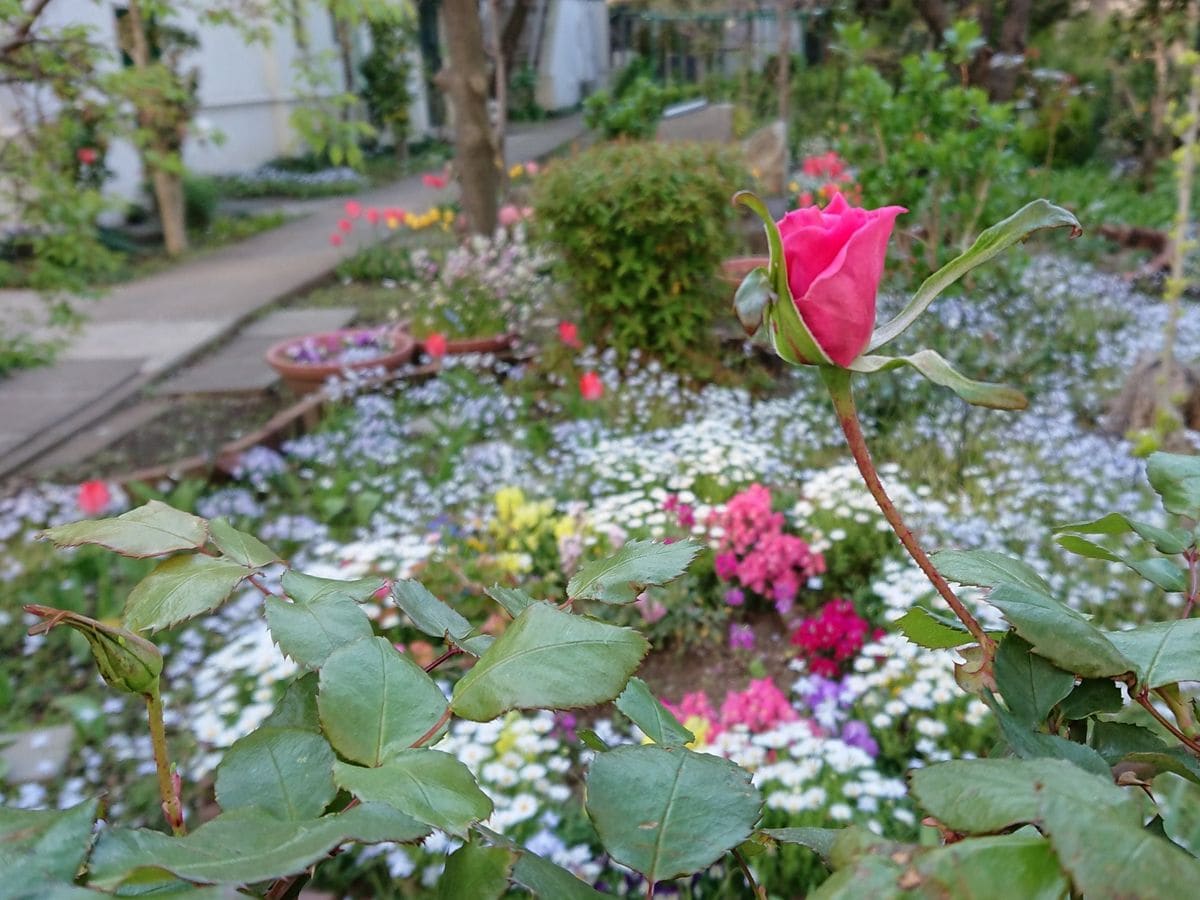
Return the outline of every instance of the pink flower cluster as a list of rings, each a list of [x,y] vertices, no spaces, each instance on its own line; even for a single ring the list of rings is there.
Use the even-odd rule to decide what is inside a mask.
[[[861,187],[855,183],[855,179],[846,162],[833,150],[823,154],[810,156],[804,159],[801,168],[803,188],[798,195],[798,204],[804,206],[828,203],[836,193],[842,193],[853,206],[861,203]]]
[[[772,600],[781,615],[790,612],[801,586],[810,578],[825,571],[825,561],[821,554],[813,551],[803,539],[784,532],[784,515],[773,511],[770,490],[755,483],[729,500],[724,509],[711,517],[708,525],[721,527],[721,534],[714,562],[716,574],[721,580],[735,582],[744,588]],[[745,598],[735,588],[726,599],[738,606]]]
[[[857,614],[850,600],[838,599],[826,603],[814,616],[804,619],[791,635],[791,643],[801,648],[801,655],[811,672],[826,678],[834,678],[840,675],[844,666],[856,656],[868,637],[870,630],[869,623]]]
[[[719,713],[713,708],[707,695],[701,691],[686,694],[678,705],[663,703],[682,723],[702,721],[707,727],[697,736],[701,743],[710,743],[721,733],[737,727],[744,727],[753,733],[765,732],[783,723],[797,720],[799,716],[782,691],[768,677],[751,681],[744,691],[728,691]]]

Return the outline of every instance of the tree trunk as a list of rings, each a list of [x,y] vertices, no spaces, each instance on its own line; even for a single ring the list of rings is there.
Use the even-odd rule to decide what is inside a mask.
[[[505,156],[505,144],[507,125],[507,79],[508,67],[504,56],[500,25],[500,0],[489,0],[490,5],[491,43],[494,56],[494,92],[497,109],[494,136],[496,163],[502,183],[506,180],[507,170]]]
[[[333,31],[338,49],[338,54],[342,72],[343,91],[348,94],[355,93],[355,75],[353,55],[353,37],[350,22],[343,16],[339,15],[335,8],[331,5],[329,11]],[[342,112],[343,119],[348,120],[351,114],[350,106],[344,106]]]
[[[515,64],[515,56],[523,33],[525,29],[533,0],[514,0],[512,8],[504,24],[500,38],[501,54],[505,63],[506,70],[511,72]],[[531,48],[535,56],[538,48]]]
[[[790,70],[791,0],[777,0],[776,13],[778,32],[777,71],[778,117],[786,124],[790,121]]]
[[[187,250],[188,244],[185,222],[182,177],[151,162],[147,153],[143,150],[141,157],[143,167],[150,175],[163,233],[164,246],[168,256],[177,256]],[[137,70],[146,70],[150,64],[150,54],[140,7],[140,0],[128,0],[131,57]],[[155,155],[171,155],[171,148],[154,147]]]
[[[455,166],[461,190],[461,200],[468,227],[474,233],[490,235],[496,227],[499,174],[496,164],[496,151],[487,110],[488,82],[481,22],[477,0],[443,0],[443,11],[449,64],[438,76],[454,108],[455,148]]]
[[[1029,33],[1032,0],[1009,0],[1000,31],[997,53],[1003,57],[1000,65],[993,59],[987,78],[987,87],[989,95],[993,100],[1008,101],[1014,96],[1019,76],[1024,64],[1016,61],[1015,57],[1024,57]]]
[[[1141,173],[1143,182],[1147,187],[1152,182],[1154,170],[1166,143],[1165,134],[1170,85],[1166,40],[1160,29],[1154,40],[1153,58],[1154,68],[1154,88],[1149,104],[1149,129],[1142,146],[1141,161]]]
[[[951,21],[950,14],[942,0],[916,0],[915,5],[917,10],[933,37],[935,48],[943,43],[943,34],[950,27]]]

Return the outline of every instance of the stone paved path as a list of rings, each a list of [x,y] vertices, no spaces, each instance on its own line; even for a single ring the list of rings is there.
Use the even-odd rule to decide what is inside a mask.
[[[47,452],[90,427],[102,427],[106,416],[157,378],[208,350],[226,343],[243,322],[264,307],[303,290],[326,277],[347,251],[329,245],[328,237],[341,214],[344,198],[334,198],[315,206],[311,214],[279,228],[139,280],[120,285],[100,300],[83,305],[89,320],[52,367],[23,372],[0,382],[0,479],[33,467]],[[579,117],[575,116],[523,128],[509,135],[505,146],[509,163],[538,159],[580,136],[584,130]],[[356,196],[365,204],[422,210],[445,195],[423,185],[419,175]],[[7,302],[0,291],[0,308]],[[25,302],[14,295],[12,304]]]

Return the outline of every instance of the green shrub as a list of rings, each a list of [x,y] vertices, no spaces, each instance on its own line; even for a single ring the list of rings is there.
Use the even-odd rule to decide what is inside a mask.
[[[1060,166],[1067,165],[1078,166],[1087,163],[1095,153],[1100,140],[1099,116],[1096,104],[1090,97],[1071,90],[1069,84],[1049,90],[1020,136],[1021,149],[1033,164],[1039,165]]]
[[[217,208],[221,194],[220,183],[213,177],[188,174],[183,178],[183,187],[186,225],[189,230],[204,231],[210,227],[216,217]]]
[[[917,238],[908,248],[911,259],[922,256],[921,270],[934,270],[966,248],[986,223],[997,221],[1012,211],[1025,161],[1014,148],[1018,132],[1016,114],[1011,104],[991,102],[982,88],[961,86],[949,73],[947,55],[929,52],[903,58],[898,84],[891,83],[877,68],[862,61],[848,68],[842,105],[847,117],[836,149],[857,171],[865,206],[904,205],[910,213],[900,220],[900,243]],[[849,27],[838,30],[843,44],[854,52],[861,42]]]
[[[623,357],[635,347],[650,351],[672,366],[699,359],[714,345],[711,324],[722,308],[719,297],[724,289],[715,276],[718,264],[730,248],[733,211],[728,198],[745,179],[740,161],[726,149],[701,145],[620,144],[600,145],[575,157],[552,165],[535,183],[535,219],[543,236],[560,249],[562,275],[580,304],[589,337],[615,349]]]
[[[339,279],[367,283],[377,283],[384,280],[403,281],[413,276],[413,270],[408,251],[392,243],[386,242],[366,247],[353,255],[341,261],[335,269],[335,274]]]
[[[584,121],[589,128],[599,131],[608,139],[622,137],[645,139],[652,137],[663,112],[669,100],[667,91],[645,76],[639,76],[622,95],[602,90],[588,98],[584,104]]]

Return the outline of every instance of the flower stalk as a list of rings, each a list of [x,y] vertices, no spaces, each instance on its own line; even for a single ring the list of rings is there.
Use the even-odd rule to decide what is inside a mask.
[[[158,689],[144,695],[147,704],[150,732],[156,767],[158,784],[164,815],[175,836],[184,836],[187,832],[184,820],[180,795],[170,761],[166,741],[162,702]]]
[[[996,644],[953,591],[945,579],[937,570],[906,524],[883,487],[873,462],[862,431],[853,397],[850,370],[831,367],[820,367],[822,377],[831,396],[836,414],[851,453],[866,485],[887,521],[907,551],[981,648],[983,657],[980,673],[990,677]]]

